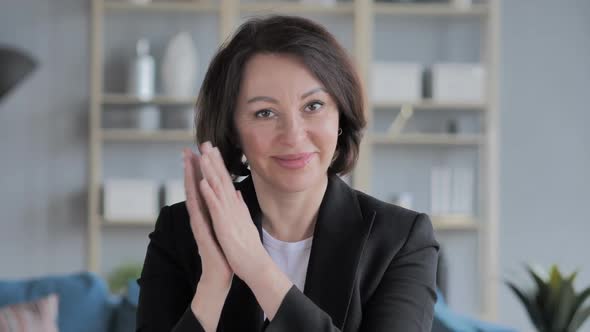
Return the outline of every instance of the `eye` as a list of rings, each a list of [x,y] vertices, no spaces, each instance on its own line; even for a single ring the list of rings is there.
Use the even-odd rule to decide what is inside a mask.
[[[269,118],[274,114],[271,110],[267,109],[266,109],[255,112],[255,116],[258,118]]]
[[[310,109],[312,111],[310,112],[315,112],[319,110],[324,104],[323,102],[319,101],[313,101],[307,105],[306,109]]]

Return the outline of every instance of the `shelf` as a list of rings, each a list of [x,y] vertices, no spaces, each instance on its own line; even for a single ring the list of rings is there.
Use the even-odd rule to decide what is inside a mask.
[[[487,108],[485,103],[482,103],[452,102],[454,103],[446,102],[422,101],[417,101],[413,102],[373,102],[373,109],[400,109],[404,106],[409,106],[415,110],[447,110],[478,111],[483,111]]]
[[[254,3],[245,3],[240,5],[240,11],[249,13],[264,12],[266,13],[271,12],[275,12],[283,14],[336,14],[334,15],[350,14],[354,14],[354,6],[352,3],[348,3],[333,5],[309,4],[295,3],[266,2],[258,2]]]
[[[122,94],[103,94],[101,100],[103,105],[132,105],[149,104],[167,106],[165,105],[176,106],[185,106],[194,105],[196,102],[196,97],[192,98],[180,98],[165,96],[157,96],[150,99],[142,99],[132,95]]]
[[[144,227],[153,228],[156,222],[157,216],[152,217],[154,218],[146,219],[141,219],[119,220],[114,220],[106,219],[99,217],[103,225],[107,227]]]
[[[403,4],[391,3],[375,2],[373,5],[374,14],[379,15],[401,15],[424,16],[484,16],[488,14],[488,6],[480,4],[475,4],[464,9],[448,4]]]
[[[209,2],[183,1],[152,2],[144,4],[139,4],[128,2],[123,0],[119,1],[104,1],[104,9],[110,11],[114,11],[159,12],[178,12],[180,13],[189,11],[192,12],[213,12],[218,10],[218,7]]]
[[[189,130],[168,130],[148,131],[133,129],[102,129],[102,137],[104,141],[121,142],[127,141],[128,142],[182,142],[191,143],[195,138],[193,131]]]
[[[465,215],[441,215],[437,216],[431,216],[431,220],[435,229],[443,231],[446,230],[462,230],[469,231],[478,230],[479,226],[474,217]]]
[[[414,145],[428,145],[471,146],[475,146],[480,145],[483,141],[483,137],[479,135],[463,135],[441,134],[404,134],[397,136],[392,136],[385,134],[371,134],[370,139],[373,144]]]

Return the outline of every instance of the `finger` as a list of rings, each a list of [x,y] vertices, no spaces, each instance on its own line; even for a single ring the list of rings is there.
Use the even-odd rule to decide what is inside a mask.
[[[223,158],[218,147],[214,147],[212,153],[211,159],[217,174],[217,176],[221,182],[226,191],[234,193],[235,189],[233,182],[224,162]]]
[[[205,178],[200,181],[200,188],[204,199],[209,209],[214,230],[217,235],[219,235],[219,223],[218,223],[221,219],[221,207],[218,199],[216,194],[210,184],[206,178]]]
[[[200,149],[201,155],[203,155],[210,152],[212,149],[213,148],[211,142],[209,141],[205,141],[200,145]]]
[[[201,195],[197,186],[200,181],[203,177],[200,167],[200,157],[191,151],[189,160],[193,171],[193,179],[191,182],[195,188],[195,194],[198,205],[201,210],[206,217],[208,213],[206,204],[203,201]]]
[[[208,174],[203,174],[209,181],[211,186],[224,202],[228,199],[233,202],[236,199],[234,194],[235,188],[219,151],[218,147],[214,147],[207,151],[206,155],[208,159],[209,165],[203,169]]]
[[[207,180],[208,184],[220,202],[225,203],[226,201],[227,193],[220,180],[218,177],[211,159],[211,153],[207,153],[201,157],[201,169],[203,174],[203,178]]]
[[[183,160],[184,170],[184,186],[187,206],[189,214],[192,217],[196,208],[196,191],[194,179],[194,171],[192,165],[190,161],[190,155],[187,148],[183,150],[184,156]]]
[[[186,202],[187,208],[190,218],[191,225],[196,240],[202,241],[202,235],[210,234],[211,232],[210,225],[205,218],[206,214],[203,211],[201,200],[196,185],[194,177],[194,166],[191,160],[192,151],[185,149],[184,152],[185,156],[184,160],[185,168],[184,175]]]

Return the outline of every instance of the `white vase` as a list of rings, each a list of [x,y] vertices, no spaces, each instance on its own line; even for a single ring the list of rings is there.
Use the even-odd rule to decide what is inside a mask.
[[[192,38],[189,33],[182,32],[174,36],[166,48],[162,62],[161,72],[162,84],[162,92],[166,95],[177,98],[189,98],[197,95],[196,86],[196,80],[199,62],[197,51]]]

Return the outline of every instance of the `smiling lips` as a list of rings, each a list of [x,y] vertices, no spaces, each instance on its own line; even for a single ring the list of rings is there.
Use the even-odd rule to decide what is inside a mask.
[[[281,166],[290,169],[296,169],[301,168],[307,165],[312,158],[314,154],[312,153],[301,153],[297,154],[294,154],[277,156],[272,158]]]

